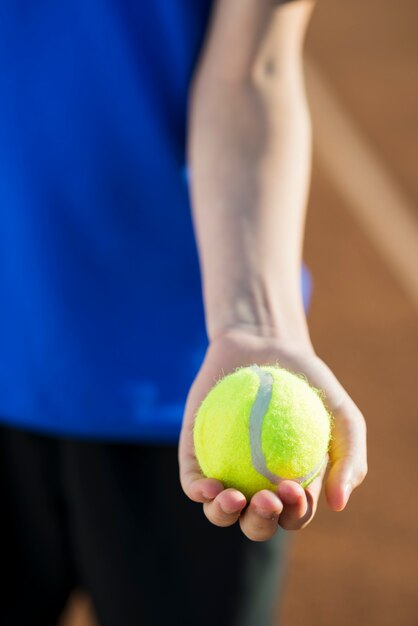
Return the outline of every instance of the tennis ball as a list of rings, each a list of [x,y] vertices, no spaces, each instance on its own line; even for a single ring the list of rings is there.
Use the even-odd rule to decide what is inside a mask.
[[[310,385],[304,378],[276,365],[272,366],[253,366],[238,369],[218,381],[205,398],[197,411],[193,432],[196,456],[204,476],[219,479],[226,487],[234,487],[239,490],[248,498],[261,489],[277,490],[278,483],[284,479],[295,480],[305,488],[318,474],[326,463],[331,430],[331,416],[327,411],[321,399],[321,392]]]

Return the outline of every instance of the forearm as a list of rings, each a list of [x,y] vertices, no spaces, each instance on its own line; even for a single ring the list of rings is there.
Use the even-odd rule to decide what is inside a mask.
[[[304,90],[301,65],[296,63],[278,76],[264,73],[233,81],[211,74],[210,78],[199,76],[190,103],[189,154],[193,216],[200,258],[208,335],[210,339],[229,328],[241,327],[267,335],[279,336],[297,344],[309,342],[300,284],[304,223],[310,175],[311,147],[311,128]]]

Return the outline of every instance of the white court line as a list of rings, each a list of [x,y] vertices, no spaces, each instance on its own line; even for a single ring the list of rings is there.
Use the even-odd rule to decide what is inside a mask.
[[[400,187],[387,167],[359,130],[318,68],[309,58],[305,63],[308,99],[313,122],[315,149],[328,174],[343,198],[347,200],[347,207],[354,215],[365,231],[368,237],[375,245],[416,308],[418,308],[418,223],[412,203]]]

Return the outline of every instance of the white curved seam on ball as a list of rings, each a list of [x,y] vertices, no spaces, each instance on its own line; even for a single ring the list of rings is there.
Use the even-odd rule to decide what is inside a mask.
[[[272,473],[267,466],[267,462],[262,449],[262,430],[264,419],[270,403],[272,395],[273,383],[273,377],[271,373],[263,370],[255,364],[249,368],[259,377],[259,387],[249,417],[249,427],[250,447],[252,463],[255,470],[273,484],[277,484],[285,478]],[[300,483],[304,483],[320,471],[326,459],[323,459],[313,470],[304,476],[290,479]]]
[[[319,473],[327,459],[326,455],[317,466],[310,472],[304,476],[291,479],[301,484],[304,483],[309,480],[317,474]]]
[[[279,482],[280,478],[271,472],[267,466],[265,457],[262,450],[261,440],[264,417],[268,409],[272,395],[273,377],[271,373],[264,371],[254,364],[251,369],[259,379],[259,387],[253,404],[250,412],[249,421],[249,427],[250,445],[252,464],[255,470],[273,484]]]

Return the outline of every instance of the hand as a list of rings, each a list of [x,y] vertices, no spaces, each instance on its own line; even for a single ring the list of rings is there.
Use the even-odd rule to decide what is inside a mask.
[[[276,491],[262,490],[255,494],[248,504],[244,495],[234,488],[225,489],[220,481],[203,477],[195,456],[193,440],[193,424],[198,407],[217,379],[240,366],[277,363],[296,373],[303,373],[312,385],[323,390],[325,394],[325,404],[334,417],[334,422],[329,455],[330,468],[325,485],[327,503],[331,510],[340,511],[344,509],[353,490],[362,483],[367,473],[366,427],[363,415],[327,366],[315,353],[310,344],[302,347],[290,345],[276,337],[265,337],[234,328],[219,335],[210,343],[203,363],[188,395],[179,444],[179,457],[180,479],[183,490],[190,499],[203,504],[204,513],[213,524],[224,527],[229,526],[238,521],[242,531],[250,540],[263,541],[274,535],[279,525],[286,530],[297,530],[305,527],[314,518],[326,469],[305,490],[295,481],[285,480],[280,483]]]

